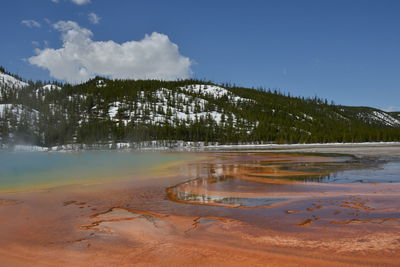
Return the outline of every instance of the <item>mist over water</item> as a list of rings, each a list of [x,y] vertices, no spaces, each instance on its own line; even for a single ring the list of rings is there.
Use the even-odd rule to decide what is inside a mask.
[[[63,185],[106,181],[124,179],[133,179],[141,174],[150,172],[154,169],[159,166],[188,158],[190,156],[183,154],[161,153],[137,153],[115,152],[86,152],[77,154],[65,153],[50,153],[34,152],[24,153],[0,152],[0,191],[6,192]]]

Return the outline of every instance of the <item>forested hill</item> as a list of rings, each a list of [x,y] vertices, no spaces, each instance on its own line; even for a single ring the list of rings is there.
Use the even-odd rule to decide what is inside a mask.
[[[87,82],[76,86],[38,82],[24,82],[1,69],[0,74],[0,142],[3,146],[11,144],[33,144],[43,146],[51,146],[76,143],[81,144],[91,144],[164,140],[203,141],[207,143],[239,143],[262,142],[287,143],[395,141],[400,141],[400,113],[391,113],[368,107],[353,107],[334,105],[325,100],[314,98],[298,98],[267,90],[243,88],[229,85],[220,85],[197,80],[164,81],[152,80],[111,80],[98,77]]]
[[[400,119],[400,112],[390,112],[389,114],[393,117],[397,119]]]

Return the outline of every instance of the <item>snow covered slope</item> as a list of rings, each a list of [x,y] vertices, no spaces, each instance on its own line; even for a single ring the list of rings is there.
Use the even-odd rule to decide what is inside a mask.
[[[41,98],[39,99],[44,100],[45,98],[46,93],[53,91],[57,91],[61,90],[61,87],[58,86],[53,84],[48,84],[39,88],[34,91],[37,98]]]
[[[227,99],[230,103],[247,102],[254,102],[254,100],[252,100],[244,98],[237,96],[231,92],[226,89],[222,87],[212,85],[192,84],[194,85],[190,85],[180,88],[184,91],[198,95],[201,97],[205,97],[218,99],[224,97],[228,98]]]
[[[357,114],[357,118],[369,124],[380,124],[385,126],[394,127],[399,127],[400,125],[400,118],[393,115],[387,112],[382,111],[378,110],[367,110],[369,111],[360,112]]]
[[[17,104],[0,104],[0,118],[4,118],[6,116],[11,116],[15,117],[17,122],[20,121],[21,117],[26,115],[28,120],[33,122],[33,121],[38,119],[39,112],[33,109],[31,109],[23,105]]]
[[[93,107],[94,112],[101,117],[105,112],[111,120],[116,122],[121,121],[125,126],[130,122],[158,125],[163,125],[167,124],[176,126],[179,124],[189,125],[192,123],[202,121],[207,124],[224,125],[229,123],[236,127],[240,123],[250,128],[255,125],[246,120],[238,117],[234,114],[230,113],[202,98],[205,94],[193,95],[175,91],[165,88],[161,88],[153,92],[139,91],[136,102],[126,101],[117,101],[110,103],[106,112],[102,111],[98,106]],[[224,95],[228,95],[227,90],[225,93],[223,88],[219,88],[215,96],[220,97]],[[228,97],[235,97],[230,92]],[[211,94],[210,90],[205,93]]]
[[[4,97],[10,93],[10,91],[28,86],[28,84],[20,80],[19,80],[12,76],[7,74],[0,71],[0,101],[2,101]]]
[[[21,88],[27,86],[28,86],[28,84],[13,77],[13,76],[0,72],[0,88],[8,87],[13,88]]]

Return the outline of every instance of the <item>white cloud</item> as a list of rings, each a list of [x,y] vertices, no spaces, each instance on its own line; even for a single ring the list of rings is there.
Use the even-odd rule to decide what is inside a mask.
[[[385,111],[390,112],[400,111],[400,107],[396,106],[390,106],[386,108]]]
[[[38,22],[34,20],[22,20],[21,23],[22,24],[30,28],[32,28],[37,27],[37,28],[41,27],[41,24]]]
[[[88,29],[80,27],[76,22],[70,21],[61,21],[53,25],[53,27],[62,33],[63,46],[58,49],[47,48],[36,51],[37,55],[33,56],[28,59],[31,64],[47,69],[52,77],[72,83],[76,83],[85,81],[98,75],[105,76],[112,78],[129,79],[158,79],[173,80],[179,78],[187,78],[192,74],[191,69],[191,60],[181,55],[177,45],[170,41],[167,35],[162,34],[155,32],[145,36],[141,41],[130,41],[120,44],[113,41],[92,41],[93,33]]]
[[[72,2],[78,5],[82,5],[87,4],[91,2],[90,0],[71,0]]]
[[[39,46],[39,42],[35,41],[32,41],[32,45],[37,46]]]
[[[99,17],[96,13],[92,12],[88,14],[88,18],[91,23],[94,24],[98,24],[100,22],[101,18],[102,17]]]
[[[78,5],[82,5],[91,3],[91,0],[71,0],[71,2],[76,4]],[[50,0],[54,3],[58,3],[61,1],[59,0]]]

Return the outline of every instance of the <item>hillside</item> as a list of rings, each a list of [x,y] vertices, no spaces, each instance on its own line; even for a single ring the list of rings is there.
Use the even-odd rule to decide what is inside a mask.
[[[389,114],[393,117],[397,119],[400,119],[400,112],[389,112]]]
[[[174,140],[228,143],[257,142],[291,143],[330,142],[400,141],[400,113],[392,113],[368,107],[354,107],[331,105],[325,100],[314,98],[297,98],[270,91],[236,87],[195,80],[168,81],[148,80],[111,80],[98,77],[85,83],[73,86],[69,85],[24,82],[4,71],[0,73],[0,141],[2,145],[24,143],[47,146],[76,143],[87,144],[146,141],[153,140]]]

